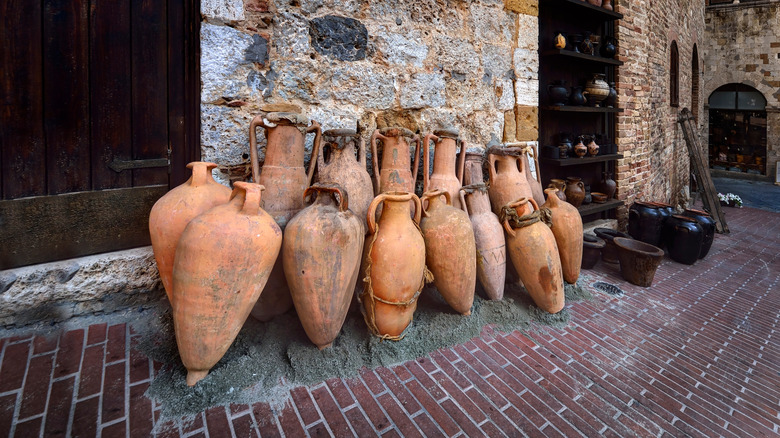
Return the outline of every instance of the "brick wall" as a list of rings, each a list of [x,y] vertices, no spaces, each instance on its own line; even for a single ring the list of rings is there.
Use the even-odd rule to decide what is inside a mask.
[[[731,83],[739,83],[751,86],[761,92],[767,100],[767,174],[773,177],[776,164],[780,157],[780,1],[765,1],[760,3],[715,6],[707,8],[705,18],[707,36],[702,43],[702,53],[707,67],[704,73],[702,96],[706,104],[707,96],[720,86]],[[705,132],[709,126],[704,125]]]
[[[219,163],[220,169],[215,175],[222,183],[248,177],[248,125],[265,104],[286,101],[300,106],[311,118],[321,122],[323,129],[353,128],[359,123],[366,139],[377,126],[400,125],[423,133],[452,123],[471,146],[482,147],[492,139],[535,141],[538,135],[538,37],[537,0],[455,2],[447,0],[398,1],[394,0],[357,1],[313,0],[272,1],[258,0],[203,0],[201,37],[202,103],[202,159]],[[258,129],[261,157],[265,139]]]
[[[684,191],[689,182],[689,160],[686,146],[677,119],[680,109],[692,107],[692,55],[695,44],[700,55],[699,72],[704,65],[701,58],[701,37],[704,33],[704,3],[697,0],[661,0],[650,3],[643,0],[620,0],[615,10],[624,14],[624,19],[620,21],[616,32],[619,43],[619,57],[625,64],[618,69],[617,82],[619,105],[626,110],[617,117],[617,140],[619,151],[626,157],[619,161],[616,181],[618,185],[618,197],[626,201],[627,207],[637,199],[661,201],[676,204],[686,201]],[[675,40],[679,51],[679,107],[670,105],[670,44]],[[701,117],[704,98],[700,96],[698,100],[700,125],[706,119]],[[619,219],[625,224],[627,208],[619,210]]]

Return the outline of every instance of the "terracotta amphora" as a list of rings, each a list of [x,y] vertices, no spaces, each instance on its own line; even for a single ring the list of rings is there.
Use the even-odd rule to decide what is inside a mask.
[[[466,152],[466,156],[464,165],[463,180],[463,185],[481,184],[485,183],[484,178],[483,170],[484,162],[484,153],[480,152]]]
[[[374,191],[376,194],[394,191],[414,193],[417,176],[421,143],[418,135],[405,128],[399,127],[390,127],[375,130],[370,140],[375,181]],[[383,146],[382,150],[381,167],[379,163],[379,156],[377,152],[377,141],[381,141]],[[410,154],[410,143],[415,143],[414,156],[414,164],[412,168]]]
[[[315,201],[296,215],[288,224],[284,232],[282,255],[284,269],[296,310],[307,336],[320,349],[330,346],[339,333],[345,320],[358,277],[365,232],[362,222],[349,208],[348,196],[338,185],[319,183],[307,189],[303,196],[316,195]]]
[[[458,140],[458,130],[452,126],[434,131],[424,137],[423,145],[423,193],[436,189],[441,189],[448,192],[452,201],[452,207],[460,208],[459,190],[462,186],[465,161],[465,142]],[[430,146],[432,140],[434,144],[434,160],[432,173],[429,177],[430,167]],[[460,155],[457,154],[458,143],[460,143]]]
[[[251,121],[249,134],[250,142],[250,151],[254,181],[267,187],[267,191],[264,195],[264,208],[274,219],[283,231],[293,216],[304,207],[303,192],[311,183],[321,140],[321,126],[313,120],[310,126],[308,117],[295,112],[270,112],[264,116],[259,114]],[[251,313],[255,319],[266,321],[291,309],[293,305],[280,258],[273,269],[267,284],[266,291],[258,301]],[[256,132],[257,127],[265,127],[267,143],[264,163],[261,171],[258,159]],[[305,154],[304,147],[305,135],[314,132],[315,136],[308,172],[304,168]]]
[[[548,188],[555,188],[559,190],[555,193],[559,199],[563,201],[567,201],[565,193],[566,181],[562,179],[551,179]]]
[[[521,148],[509,148],[494,146],[487,150],[488,157],[489,185],[488,192],[493,211],[499,218],[503,206],[522,197],[532,198],[533,194],[525,174],[528,170]]]
[[[282,244],[282,231],[270,215],[261,208],[261,193],[265,187],[252,183],[236,182],[229,202],[211,209],[192,220],[185,229],[177,247],[173,272],[173,292],[175,304],[173,311],[175,333],[181,358],[188,371],[187,384],[192,386],[205,377],[210,369],[219,361],[231,345],[263,290]]]
[[[492,300],[499,300],[503,299],[506,277],[506,246],[504,232],[498,218],[491,210],[486,186],[483,182],[462,187],[460,192],[461,204],[465,212],[469,214],[475,238],[477,267],[477,277],[488,298]]]
[[[541,204],[545,201],[543,189],[541,183],[540,167],[536,151],[533,146],[524,147],[524,155],[523,159],[528,161],[523,163],[529,165],[529,170],[525,173],[535,201],[539,204]],[[534,176],[534,172],[536,173],[536,177]],[[530,168],[532,165],[533,171]]]
[[[554,235],[550,228],[539,219],[538,205],[533,199],[522,198],[505,206],[503,225],[507,233],[507,248],[510,258],[531,298],[540,309],[550,313],[556,313],[562,310],[565,303],[561,262]]]
[[[439,188],[425,193],[422,198],[423,208],[423,217],[420,225],[425,242],[426,264],[434,276],[434,285],[445,300],[455,311],[464,315],[470,315],[475,293],[477,263],[474,231],[467,213],[451,205],[450,193]]]
[[[583,204],[582,203],[585,197],[585,187],[583,182],[581,178],[577,177],[566,177],[566,183],[565,194],[567,202],[574,206],[576,208]]]
[[[425,282],[427,270],[425,266],[425,242],[418,226],[422,212],[420,199],[411,192],[389,192],[379,194],[372,202],[369,208],[368,225],[369,230],[366,269],[363,291],[360,296],[365,321],[370,331],[383,339],[400,340],[403,332],[411,322],[417,305],[417,301]],[[383,211],[377,224],[375,217],[377,208],[383,204]],[[414,218],[410,217],[410,201],[415,205]]]
[[[583,223],[578,210],[570,204],[559,199],[555,194],[558,188],[545,189],[547,196],[547,202],[542,206],[550,209],[552,222],[551,229],[554,235],[560,257],[564,280],[570,284],[575,284],[579,276],[582,262],[583,244]]]
[[[350,210],[354,212],[367,228],[366,219],[368,208],[375,195],[371,178],[366,169],[366,156],[365,145],[360,135],[353,130],[345,129],[336,129],[323,132],[324,143],[320,149],[317,162],[318,176],[318,181],[324,183],[336,183],[348,193]]]
[[[169,300],[173,305],[172,286],[172,275],[175,251],[180,237],[186,226],[193,218],[215,206],[226,203],[230,199],[231,190],[215,181],[212,176],[212,170],[218,166],[214,163],[204,162],[191,162],[186,167],[192,170],[192,175],[187,181],[168,192],[155,203],[150,212],[149,225],[152,246],[160,277]]]

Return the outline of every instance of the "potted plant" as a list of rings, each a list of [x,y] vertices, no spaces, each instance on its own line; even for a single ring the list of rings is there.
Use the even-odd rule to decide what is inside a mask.
[[[742,199],[739,196],[732,193],[723,194],[718,192],[718,198],[721,205],[724,206],[740,208],[742,207],[743,203]]]

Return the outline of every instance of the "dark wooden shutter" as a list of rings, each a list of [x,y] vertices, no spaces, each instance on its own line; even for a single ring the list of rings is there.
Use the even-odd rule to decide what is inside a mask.
[[[140,246],[149,244],[147,224],[149,209],[164,192],[187,179],[185,163],[199,159],[199,2],[195,0],[176,1],[156,0],[6,0],[0,4],[0,79],[2,98],[0,137],[0,269]]]

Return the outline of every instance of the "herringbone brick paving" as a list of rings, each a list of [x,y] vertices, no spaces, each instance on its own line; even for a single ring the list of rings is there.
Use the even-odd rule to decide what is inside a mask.
[[[32,332],[0,339],[0,436],[190,436],[194,437],[251,436],[577,436],[775,436],[780,434],[780,344],[776,333],[780,316],[780,214],[746,208],[727,210],[731,235],[718,235],[709,256],[691,267],[664,260],[651,288],[639,288],[622,281],[617,267],[601,263],[589,275],[624,289],[622,297],[595,292],[592,300],[568,303],[571,319],[563,329],[534,324],[529,332],[500,333],[488,327],[475,339],[390,368],[364,369],[353,379],[331,379],[316,386],[291,389],[291,401],[277,412],[267,404],[218,406],[180,422],[160,420],[160,406],[143,395],[160,367],[133,347],[138,340],[132,323],[94,324],[50,336]]]

